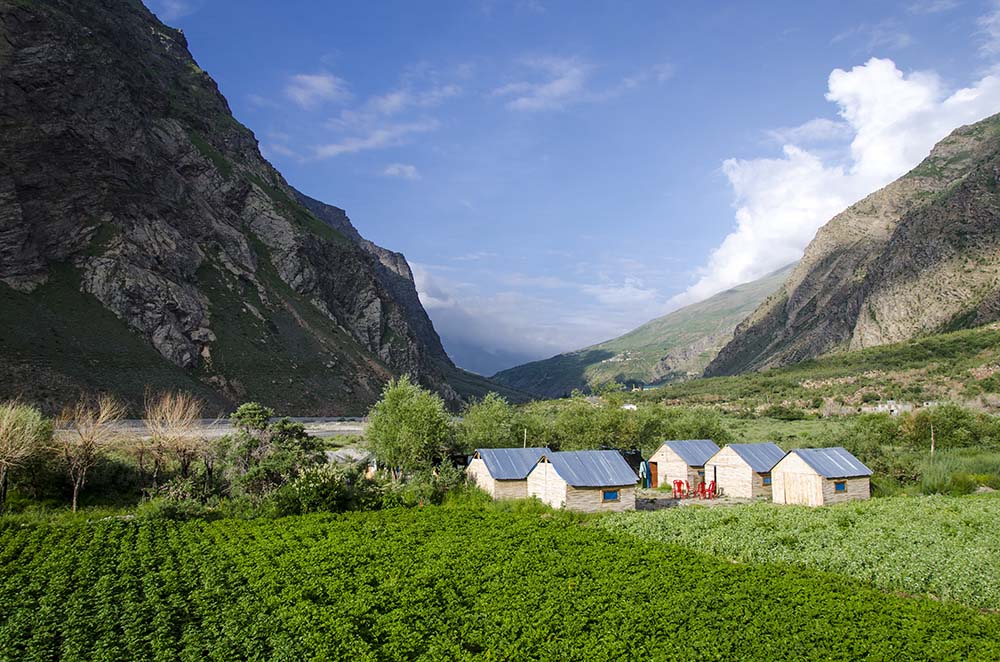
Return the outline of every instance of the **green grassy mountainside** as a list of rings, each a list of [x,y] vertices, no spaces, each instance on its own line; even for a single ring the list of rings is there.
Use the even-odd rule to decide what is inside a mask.
[[[662,383],[699,375],[725,343],[731,340],[733,329],[767,297],[777,290],[795,266],[790,265],[758,280],[741,285],[653,320],[620,337],[583,349],[501,371],[491,378],[496,382],[544,397],[560,397],[590,384],[612,381],[642,384]]]
[[[990,324],[983,327],[922,337],[898,343],[827,355],[788,366],[734,376],[703,378],[646,391],[638,397],[672,404],[705,405],[734,412],[755,413],[770,411],[782,416],[788,409],[827,414],[848,414],[871,409],[890,400],[920,406],[928,402],[953,402],[993,413],[1000,412],[1000,324]]]

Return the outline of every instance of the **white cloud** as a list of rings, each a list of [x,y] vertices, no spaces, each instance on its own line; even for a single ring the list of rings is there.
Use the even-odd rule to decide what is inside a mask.
[[[887,19],[874,24],[864,23],[840,33],[833,37],[830,43],[837,43],[843,41],[856,41],[861,43],[863,51],[869,53],[879,50],[898,50],[910,46],[914,41],[912,36],[903,29],[896,19]]]
[[[297,74],[292,76],[285,89],[286,96],[301,107],[308,110],[316,107],[322,103],[331,102],[337,103],[348,100],[351,96],[345,81],[331,74],[324,73],[316,74]]]
[[[909,4],[908,9],[911,13],[918,14],[931,14],[949,11],[957,7],[961,4],[959,0],[918,0]]]
[[[200,9],[202,3],[201,0],[147,0],[148,7],[162,20],[166,22],[173,21],[191,14]]]
[[[562,108],[582,98],[585,91],[585,84],[590,72],[590,66],[575,58],[540,57],[527,59],[521,62],[528,68],[542,75],[544,80],[531,82],[525,81],[513,82],[495,89],[492,95],[511,98],[505,105],[512,110],[532,111]]]
[[[850,137],[852,130],[850,125],[843,121],[836,121],[825,118],[815,118],[795,127],[789,127],[774,129],[767,132],[768,136],[778,143],[785,144],[791,143],[798,144],[821,142],[842,139]]]
[[[289,158],[300,159],[300,155],[286,145],[282,142],[267,142],[264,146],[265,155],[269,157],[272,154]]]
[[[982,39],[980,50],[981,54],[988,57],[1000,54],[1000,1],[995,0],[992,4],[994,10],[978,19],[979,35]]]
[[[468,274],[474,265],[468,264],[459,269],[411,263],[419,296],[448,350],[460,357],[492,355],[493,359],[485,359],[492,371],[597,343],[620,335],[657,314],[661,307],[656,292],[635,277],[627,277],[620,283],[608,281],[597,284],[574,282],[557,277],[509,272],[490,274],[489,269],[479,272],[477,282],[483,275],[511,289],[484,295],[476,285],[452,279]]]
[[[652,66],[651,72],[658,82],[664,82],[674,77],[676,73],[676,66],[668,62],[667,62]]]
[[[435,86],[423,91],[417,91],[405,88],[396,90],[387,94],[373,97],[367,102],[366,107],[370,112],[383,115],[394,115],[411,107],[427,108],[437,106],[446,100],[461,94],[461,87],[453,84]]]
[[[630,307],[650,303],[656,300],[658,294],[656,289],[645,287],[641,279],[627,278],[620,284],[607,283],[595,285],[585,285],[581,288],[583,292],[592,296],[602,305],[612,307]]]
[[[317,146],[313,150],[315,157],[320,159],[369,150],[378,149],[394,146],[404,143],[410,135],[435,130],[439,124],[434,120],[422,120],[417,122],[394,124],[386,124],[370,130],[362,135],[349,136],[338,141]]]
[[[828,100],[838,105],[840,117],[850,126],[851,141],[841,159],[826,157],[793,144],[784,145],[780,158],[728,159],[722,167],[735,193],[736,227],[712,253],[696,284],[670,302],[675,306],[689,304],[741,283],[756,279],[800,257],[803,250],[822,224],[857,200],[904,174],[926,157],[932,146],[956,127],[982,119],[1000,110],[1000,77],[989,74],[971,86],[949,93],[937,75],[926,72],[902,73],[891,60],[874,58],[848,71],[834,69],[829,78]]]
[[[466,262],[477,262],[488,259],[496,258],[498,254],[491,251],[476,251],[451,258],[453,261]]]
[[[418,170],[413,164],[394,163],[385,167],[382,172],[383,176],[400,178],[410,180],[419,180],[421,176]]]

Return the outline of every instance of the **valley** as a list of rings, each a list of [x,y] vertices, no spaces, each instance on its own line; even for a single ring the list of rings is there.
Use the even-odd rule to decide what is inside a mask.
[[[0,0],[0,660],[1000,660],[1000,137],[1000,8],[953,2],[828,6],[778,2],[766,10],[667,3],[607,8],[552,3],[314,3],[308,7],[167,0]],[[819,112],[817,70],[828,78]]]

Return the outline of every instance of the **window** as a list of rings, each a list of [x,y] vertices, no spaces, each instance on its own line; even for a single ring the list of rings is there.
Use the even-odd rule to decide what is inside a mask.
[[[835,492],[846,492],[847,485],[846,481],[835,481]]]
[[[702,468],[702,470],[698,470],[698,476],[703,479],[705,476],[705,472]]]
[[[770,475],[766,474],[762,476],[762,483],[764,486],[768,486],[772,484],[772,479]]]
[[[602,490],[602,502],[608,502],[619,501],[619,490]]]

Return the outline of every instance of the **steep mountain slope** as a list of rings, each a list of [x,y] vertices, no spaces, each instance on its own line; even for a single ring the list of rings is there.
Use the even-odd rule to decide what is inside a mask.
[[[939,332],[982,325],[1000,316],[1000,114],[957,130],[938,144],[920,165],[898,180],[851,206],[822,227],[787,282],[736,329],[734,338],[707,368],[706,375],[727,375],[797,362],[839,349],[859,349]]]
[[[675,380],[700,373],[717,352],[730,338],[735,326],[749,314],[769,295],[776,291],[795,266],[790,265],[759,280],[744,284],[651,321],[618,338],[580,350],[529,363],[499,372],[492,380],[545,397],[559,397],[575,389],[612,380],[644,384]]]
[[[162,24],[137,0],[0,0],[0,397],[21,396],[54,406],[82,391],[111,390],[137,404],[145,386],[193,388],[221,408],[247,398],[260,399],[287,413],[320,414],[360,413],[376,398],[386,378],[408,372],[455,404],[461,395],[447,383],[453,379],[469,392],[483,392],[489,385],[455,369],[419,302],[406,258],[362,239],[343,212],[293,190],[261,155],[254,135],[235,120],[212,79],[193,62],[182,33]]]

